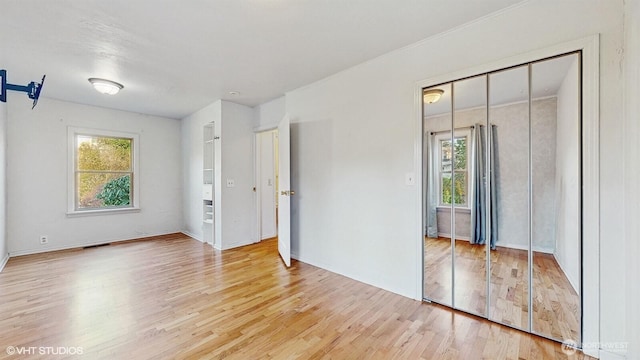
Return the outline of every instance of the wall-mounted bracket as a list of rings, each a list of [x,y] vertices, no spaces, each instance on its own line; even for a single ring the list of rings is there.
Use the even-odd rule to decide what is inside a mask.
[[[31,82],[25,86],[12,84],[7,83],[7,72],[3,68],[0,72],[1,83],[0,96],[0,102],[6,102],[6,94],[7,90],[26,92],[29,98],[33,100],[32,110],[35,107],[38,101],[46,75],[43,76],[40,83]]]

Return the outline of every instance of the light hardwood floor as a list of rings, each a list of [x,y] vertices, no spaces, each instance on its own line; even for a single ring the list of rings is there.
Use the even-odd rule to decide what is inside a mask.
[[[579,340],[580,299],[552,255],[533,252],[533,332],[561,340],[567,339]],[[490,253],[491,273],[491,298],[490,319],[523,329],[528,329],[528,258],[527,251],[498,247]],[[456,240],[455,307],[459,309],[484,316],[486,312],[486,251],[484,246],[472,245],[463,240]],[[450,238],[425,238],[425,296],[444,304],[451,305],[451,255]]]
[[[559,344],[442,307],[412,300],[297,261],[287,270],[277,255],[277,241],[270,240],[241,248],[221,252],[181,234],[142,241],[121,243],[97,248],[56,252],[12,258],[0,276],[0,358],[14,359],[25,358],[6,354],[6,346],[27,347],[53,346],[82,347],[83,355],[68,357],[72,359],[319,359],[568,359],[583,359],[582,353],[567,357]]]

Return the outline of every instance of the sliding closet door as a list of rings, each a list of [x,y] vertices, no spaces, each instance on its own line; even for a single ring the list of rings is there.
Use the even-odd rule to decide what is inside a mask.
[[[489,207],[491,247],[490,262],[490,298],[489,319],[497,322],[528,331],[530,330],[529,317],[530,313],[529,294],[530,274],[529,270],[530,252],[530,218],[529,214],[530,188],[529,173],[530,153],[529,96],[528,65],[489,74],[489,126],[487,130],[490,179],[490,189],[488,199]]]
[[[453,307],[453,270],[451,202],[447,200],[452,188],[450,173],[451,165],[452,91],[452,85],[450,83],[423,90],[424,103],[423,108],[424,134],[423,155],[424,162],[423,166],[424,192],[425,196],[424,211],[425,216],[424,243],[424,298],[434,302]]]
[[[531,64],[532,97],[531,110],[532,185],[532,220],[533,282],[532,286],[533,312],[532,332],[561,341],[572,340],[580,344],[580,307],[581,233],[580,128],[580,97],[579,54],[575,53]]]
[[[448,196],[444,200],[445,204],[454,206],[452,218],[452,226],[456,240],[453,244],[454,248],[454,308],[485,317],[487,312],[487,262],[486,201],[486,130],[487,108],[486,75],[457,81],[453,83],[454,127],[452,140],[447,140],[447,145],[451,150],[451,164],[449,170],[451,189],[447,191]]]
[[[581,342],[582,197],[581,150],[581,54],[576,52],[466,78],[423,90],[424,150],[424,298],[519,329],[559,341]]]

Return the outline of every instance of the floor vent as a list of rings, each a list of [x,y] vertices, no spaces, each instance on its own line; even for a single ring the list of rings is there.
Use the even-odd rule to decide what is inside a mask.
[[[105,244],[100,244],[94,245],[83,247],[83,249],[87,249],[101,247],[110,245],[110,243],[103,243]]]

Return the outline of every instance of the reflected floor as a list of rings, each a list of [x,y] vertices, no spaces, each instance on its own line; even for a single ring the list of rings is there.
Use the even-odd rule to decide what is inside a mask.
[[[556,339],[579,339],[579,329],[580,299],[553,256],[549,254],[533,252],[533,332]],[[528,288],[527,251],[508,248],[498,246],[496,250],[491,250],[491,300],[490,319],[526,330],[528,329]],[[455,308],[486,317],[486,251],[484,246],[472,245],[463,240],[456,240],[456,271]],[[451,288],[452,282],[450,238],[425,238],[425,297],[442,304],[451,305]]]

